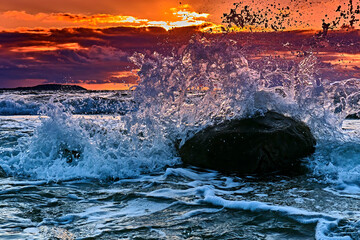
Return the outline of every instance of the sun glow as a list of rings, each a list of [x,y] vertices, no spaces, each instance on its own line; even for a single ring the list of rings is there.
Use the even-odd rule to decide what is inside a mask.
[[[191,5],[186,4],[178,8],[170,8],[170,14],[165,14],[162,19],[156,20],[141,18],[134,16],[103,14],[88,15],[82,14],[60,13],[43,13],[31,14],[24,11],[9,11],[0,13],[0,22],[2,22],[1,28],[8,30],[10,29],[29,28],[29,29],[34,28],[51,28],[63,26],[64,28],[77,27],[87,27],[91,28],[124,26],[135,27],[161,27],[167,30],[178,27],[199,26],[206,24],[210,24],[205,20],[211,15],[208,13],[199,13],[191,10]]]
[[[74,84],[85,88],[88,90],[127,90],[134,89],[136,86],[136,84],[115,83],[111,83],[93,84],[81,83],[79,84]]]

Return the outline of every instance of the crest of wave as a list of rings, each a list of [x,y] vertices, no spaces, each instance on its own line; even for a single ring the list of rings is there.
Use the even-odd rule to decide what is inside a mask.
[[[173,165],[177,163],[178,159],[173,152],[173,149],[167,140],[161,135],[154,135],[154,130],[144,128],[141,122],[136,123],[132,121],[131,126],[120,116],[112,116],[101,118],[89,118],[72,115],[72,109],[66,108],[60,103],[52,102],[42,107],[42,113],[41,124],[30,138],[21,138],[13,156],[5,156],[3,160],[8,164],[7,169],[14,175],[24,176],[36,179],[54,180],[54,181],[78,178],[115,179],[119,178],[136,177],[143,173],[149,173],[157,171],[167,165]],[[80,157],[75,157],[78,152]],[[73,161],[68,161],[69,157]]]

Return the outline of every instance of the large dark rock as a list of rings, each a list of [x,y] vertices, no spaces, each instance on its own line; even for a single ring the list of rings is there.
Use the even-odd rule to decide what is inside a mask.
[[[217,125],[208,127],[197,133],[180,147],[179,152],[184,163],[204,168],[214,169],[219,171],[232,172],[243,174],[267,174],[272,173],[291,174],[295,174],[300,171],[301,159],[312,154],[315,150],[316,141],[308,127],[303,123],[274,112],[268,112],[263,116],[258,116],[247,119],[237,119],[226,121]]]

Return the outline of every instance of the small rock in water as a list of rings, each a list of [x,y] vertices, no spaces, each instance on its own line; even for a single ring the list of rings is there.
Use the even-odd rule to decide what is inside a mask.
[[[3,168],[0,166],[0,178],[4,178],[8,176],[7,175]]]
[[[263,116],[256,116],[252,118],[244,119],[233,119],[214,126],[207,127],[186,141],[184,145],[180,147],[179,151],[181,158],[184,163],[204,168],[208,168],[220,171],[243,174],[269,174],[273,173],[290,174],[297,174],[303,172],[304,168],[300,168],[301,164],[301,159],[314,153],[316,142],[308,126],[304,123],[278,113],[269,111]]]
[[[66,158],[66,162],[68,163],[72,163],[74,159],[79,159],[80,157],[80,152],[74,150],[70,150],[66,148],[63,151],[63,157]]]

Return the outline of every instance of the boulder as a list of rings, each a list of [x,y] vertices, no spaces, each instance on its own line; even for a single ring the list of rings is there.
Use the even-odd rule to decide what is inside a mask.
[[[184,145],[180,147],[179,152],[181,158],[184,163],[204,168],[212,169],[224,172],[243,174],[296,174],[303,170],[301,167],[301,159],[314,153],[316,142],[308,126],[304,123],[275,112],[270,111],[263,115],[245,119],[237,119],[229,120],[219,124],[205,128],[186,141]]]

